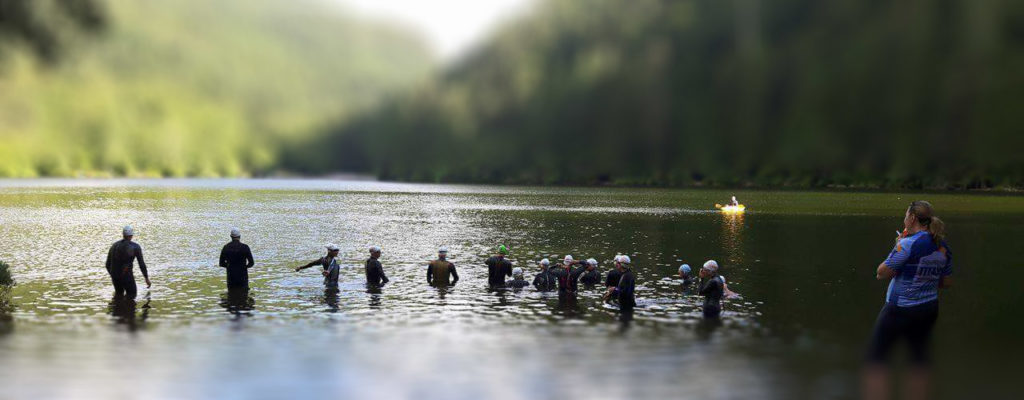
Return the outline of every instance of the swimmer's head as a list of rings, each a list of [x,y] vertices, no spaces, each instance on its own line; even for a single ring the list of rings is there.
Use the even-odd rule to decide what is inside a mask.
[[[513,276],[518,278],[522,278],[523,274],[523,272],[522,268],[518,267],[514,267],[512,271]]]
[[[709,260],[704,263],[702,267],[702,271],[712,275],[716,274],[719,268],[719,267],[718,263],[714,260]]]
[[[546,269],[549,267],[550,263],[549,259],[545,258],[541,260],[540,260],[538,264],[540,265],[542,269]]]
[[[684,277],[688,277],[691,273],[692,272],[691,267],[687,264],[683,264],[679,267],[678,271],[680,276]]]

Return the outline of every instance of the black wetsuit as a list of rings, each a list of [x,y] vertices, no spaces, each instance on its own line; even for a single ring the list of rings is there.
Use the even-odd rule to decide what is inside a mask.
[[[380,287],[389,282],[389,281],[384,272],[382,265],[379,260],[371,257],[366,261],[365,266],[366,277],[368,286],[376,287]]]
[[[579,277],[585,272],[585,268],[578,268],[574,270],[570,268],[566,268],[564,264],[558,264],[553,268],[551,268],[551,273],[558,279],[558,289],[560,293],[576,293],[578,290]]]
[[[491,287],[505,287],[505,277],[512,277],[512,265],[510,261],[503,257],[493,256],[484,261],[488,268],[488,282]]]
[[[580,278],[580,282],[586,285],[595,285],[599,283],[601,279],[600,274],[596,269],[592,269],[594,270],[585,271]]]
[[[625,272],[621,273],[621,276],[614,292],[617,296],[620,308],[620,310],[627,311],[631,311],[635,306],[635,276],[631,270],[627,269]]]
[[[719,275],[716,275],[703,283],[700,287],[699,294],[705,297],[703,308],[703,313],[706,318],[719,318],[721,311],[721,300],[724,294],[724,285]]]
[[[233,240],[224,246],[221,253],[219,263],[220,266],[226,268],[226,282],[228,288],[248,288],[248,276],[247,269],[252,267],[254,263],[253,257],[249,247],[237,240]]]
[[[530,285],[530,283],[524,279],[514,279],[506,283],[508,288],[515,289],[520,289],[526,287]]]
[[[108,252],[108,256],[106,262],[106,268],[111,278],[115,291],[115,296],[124,296],[128,298],[135,298],[137,293],[137,288],[133,273],[133,260],[138,259],[139,268],[144,277],[148,278],[148,274],[142,251],[141,246],[127,239],[123,239],[114,243]]]
[[[551,273],[550,269],[544,269],[536,275],[533,281],[533,286],[539,291],[551,291],[555,289],[557,284],[557,277]]]
[[[427,272],[426,276],[428,284],[435,286],[443,286],[454,285],[459,279],[459,277],[454,264],[445,260],[439,260],[432,261],[427,267]]]
[[[622,273],[616,269],[612,269],[612,270],[608,272],[605,284],[607,288],[613,288],[617,287],[621,279]],[[617,293],[613,292],[610,299],[617,299]]]

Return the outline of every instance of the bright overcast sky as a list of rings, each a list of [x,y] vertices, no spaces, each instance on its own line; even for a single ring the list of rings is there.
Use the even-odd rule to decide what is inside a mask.
[[[349,6],[359,12],[376,17],[385,17],[397,20],[411,26],[425,34],[440,56],[446,59],[454,57],[486,37],[494,26],[509,16],[520,14],[529,8],[536,0],[336,0]]]

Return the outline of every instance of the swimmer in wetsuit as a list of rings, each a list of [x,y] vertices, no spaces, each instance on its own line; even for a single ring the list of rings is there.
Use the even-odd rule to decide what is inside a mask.
[[[699,295],[704,296],[703,313],[704,317],[710,319],[715,319],[720,317],[721,309],[721,300],[724,295],[724,284],[718,273],[719,266],[715,260],[708,260],[703,266],[700,271],[700,277],[705,280],[701,285],[699,291]]]
[[[326,245],[327,255],[302,266],[295,268],[296,272],[309,268],[315,265],[320,265],[323,269],[322,274],[324,277],[324,285],[330,287],[337,287],[340,269],[336,259],[339,253],[339,247],[333,244]]]
[[[557,283],[557,277],[553,274],[551,272],[549,268],[550,262],[546,257],[538,263],[541,270],[535,277],[533,281],[533,285],[537,290],[546,292],[555,290]]]
[[[513,280],[506,283],[507,287],[511,289],[521,289],[530,285],[530,282],[526,281],[523,277],[523,272],[522,268],[516,267],[513,270]]]

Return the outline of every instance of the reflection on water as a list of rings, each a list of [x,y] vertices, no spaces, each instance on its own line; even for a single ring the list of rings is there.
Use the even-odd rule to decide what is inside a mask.
[[[327,286],[324,290],[323,299],[324,304],[328,305],[328,312],[334,313],[338,312],[340,308],[339,303],[340,298],[339,295],[340,291],[338,287],[331,286]]]
[[[711,208],[720,192],[635,189],[513,188],[431,185],[233,180],[157,183],[95,182],[75,187],[15,187],[0,181],[0,257],[12,264],[19,283],[0,303],[0,385],[3,398],[138,398],[137,384],[152,398],[537,398],[849,398],[855,389],[860,351],[885,290],[870,274],[900,217],[890,211],[906,205],[898,195],[752,192],[742,195],[756,212],[725,216]],[[946,217],[960,262],[972,269],[944,303],[936,338],[944,350],[936,371],[957,371],[956,378],[998,386],[998,370],[961,371],[954,361],[996,353],[986,345],[1018,332],[1010,322],[993,329],[991,322],[1005,320],[995,311],[1011,306],[1022,272],[986,248],[1011,248],[1013,238],[1024,237],[1024,205],[988,220],[980,215],[992,207],[1024,200],[945,196],[933,203],[971,212]],[[635,264],[637,307],[629,314],[602,302],[603,287],[584,287],[574,297],[539,292],[530,287],[517,291],[487,289],[484,262],[498,242],[511,246],[510,260],[532,279],[538,260],[566,255],[598,259],[602,275],[612,268],[614,254],[629,254]],[[110,303],[110,284],[102,265],[108,248],[128,222],[136,228],[154,285],[138,303]],[[722,320],[703,320],[694,286],[672,278],[683,261],[697,267],[708,258],[721,260],[731,288],[740,288],[745,297],[725,300]],[[223,270],[215,267],[223,240],[232,226],[242,227],[257,264],[250,272],[250,292],[225,292]],[[326,289],[319,274],[295,274],[294,267],[323,252],[325,243],[341,244],[339,287]],[[444,245],[462,278],[456,287],[429,287],[422,266]],[[386,249],[382,261],[391,280],[384,288],[366,288],[363,268],[366,248],[371,242]],[[936,377],[951,398],[967,391]],[[39,231],[62,233],[39,241]],[[1003,279],[972,280],[992,273]],[[55,259],[53,248],[67,252]]]
[[[255,300],[250,294],[250,289],[240,287],[238,288],[229,288],[225,293],[221,294],[220,301],[220,306],[236,318],[247,316],[251,316],[255,305]]]
[[[732,267],[739,266],[746,266],[746,262],[743,243],[743,236],[745,227],[744,222],[744,213],[722,213],[722,241],[726,257],[727,265]]]
[[[141,307],[135,298],[120,296],[116,294],[111,298],[108,307],[108,314],[112,316],[115,322],[116,326],[124,327],[131,332],[145,328],[147,319],[151,308],[150,304],[151,300],[151,296],[148,290],[143,297]]]
[[[10,295],[11,287],[4,285],[0,285],[0,335],[8,334],[12,332],[14,327],[14,320],[11,314],[14,310],[14,306],[11,302]]]

